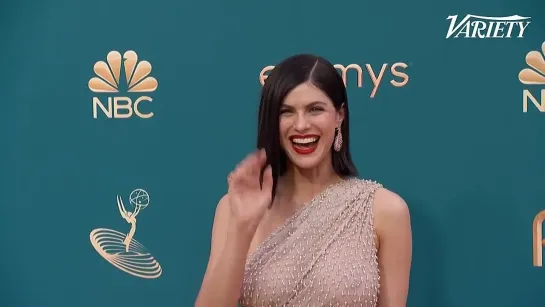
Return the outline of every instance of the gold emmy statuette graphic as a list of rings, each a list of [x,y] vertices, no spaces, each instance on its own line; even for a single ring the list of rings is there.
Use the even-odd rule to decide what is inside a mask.
[[[94,66],[94,71],[97,76],[90,79],[88,83],[89,89],[94,92],[103,93],[115,93],[119,92],[121,72],[121,68],[124,68],[126,84],[128,88],[128,92],[152,92],[157,89],[158,83],[154,77],[149,76],[152,68],[151,64],[147,61],[138,62],[138,57],[135,51],[130,50],[125,52],[123,56],[117,51],[112,51],[107,54],[107,63],[103,61],[96,62]]]
[[[126,234],[118,231],[105,228],[98,228],[93,230],[90,234],[90,239],[91,243],[97,252],[106,260],[119,269],[134,276],[150,279],[158,278],[162,273],[162,269],[160,265],[150,253],[146,250],[144,246],[133,238],[136,230],[136,218],[139,213],[149,205],[149,195],[144,189],[136,189],[130,194],[129,201],[133,211],[127,211],[120,196],[117,196],[117,203],[120,214],[126,222],[130,224],[130,231]]]
[[[543,222],[545,219],[545,209],[536,215],[533,222],[533,265],[537,267],[542,267],[543,257],[543,248],[545,241],[543,238]]]
[[[545,61],[544,57],[545,51],[545,42],[541,45],[542,52],[536,51],[531,51],[527,54],[525,59],[527,64],[530,68],[526,68],[520,71],[519,76],[519,81],[524,84],[531,85],[545,85]]]

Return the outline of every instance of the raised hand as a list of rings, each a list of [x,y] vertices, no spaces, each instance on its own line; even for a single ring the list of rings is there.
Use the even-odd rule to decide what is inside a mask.
[[[272,171],[270,165],[266,167],[263,176],[263,182],[260,186],[260,172],[266,162],[266,152],[262,149],[247,156],[236,168],[229,176],[228,181],[229,186],[228,193],[228,197],[231,209],[232,219],[239,226],[249,230],[255,230],[271,201],[271,195],[273,182],[272,175]]]

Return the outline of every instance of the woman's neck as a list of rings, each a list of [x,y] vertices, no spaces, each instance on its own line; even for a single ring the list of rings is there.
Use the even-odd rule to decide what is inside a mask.
[[[300,169],[293,166],[289,166],[285,174],[280,178],[279,182],[280,192],[287,204],[293,204],[293,206],[298,206],[309,201],[329,186],[338,182],[342,181],[342,177],[335,173],[335,172],[330,164],[329,167],[319,167],[312,169]]]

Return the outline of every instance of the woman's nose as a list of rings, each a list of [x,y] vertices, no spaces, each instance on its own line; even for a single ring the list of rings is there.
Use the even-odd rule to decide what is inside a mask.
[[[294,128],[298,131],[303,131],[309,128],[310,125],[308,119],[307,119],[305,114],[303,114],[299,113],[297,116]]]

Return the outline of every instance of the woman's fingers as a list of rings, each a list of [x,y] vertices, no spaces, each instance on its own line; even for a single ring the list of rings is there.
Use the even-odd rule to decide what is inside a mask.
[[[237,184],[259,184],[259,176],[262,168],[266,162],[266,153],[264,149],[260,149],[246,156],[236,167],[228,176],[228,183],[230,187]]]
[[[241,164],[239,170],[240,168],[240,175],[245,178],[253,181],[254,177],[258,177],[260,173],[262,163],[260,162],[263,160],[264,152],[263,150],[258,150],[249,155]]]

